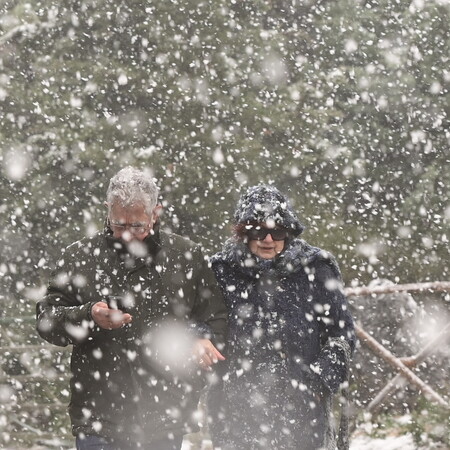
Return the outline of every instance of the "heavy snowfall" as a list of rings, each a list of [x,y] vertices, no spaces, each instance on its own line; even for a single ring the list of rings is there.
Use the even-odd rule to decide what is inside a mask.
[[[305,226],[304,239],[331,252],[337,258],[352,312],[358,326],[383,348],[377,352],[360,333],[353,360],[348,392],[351,450],[450,449],[450,383],[448,364],[450,353],[449,195],[450,99],[450,0],[127,0],[3,0],[0,5],[0,212],[2,225],[0,235],[0,449],[75,449],[68,416],[70,347],[55,347],[42,340],[36,333],[35,308],[65,247],[102,229],[106,218],[105,197],[110,177],[129,164],[150,173],[160,188],[161,226],[201,245],[206,255],[217,253],[231,232],[232,214],[242,188],[262,183],[273,185],[285,192]],[[202,431],[185,437],[182,450],[212,449],[203,403],[197,416]],[[379,396],[395,376],[389,394]],[[421,354],[427,352],[408,366],[408,358]],[[336,421],[341,409],[336,398]]]

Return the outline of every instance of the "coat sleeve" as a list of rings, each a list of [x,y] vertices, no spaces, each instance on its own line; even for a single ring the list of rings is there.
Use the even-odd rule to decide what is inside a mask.
[[[81,343],[88,339],[96,326],[90,315],[91,308],[95,302],[85,302],[78,292],[77,284],[83,281],[77,272],[75,260],[77,259],[67,253],[58,264],[58,268],[53,273],[49,282],[46,293],[43,299],[37,303],[36,312],[36,328],[40,336],[47,341],[55,345],[64,346]]]
[[[317,374],[330,392],[336,393],[343,383],[347,380],[350,360],[355,347],[356,340],[353,321],[347,300],[343,292],[341,276],[339,269],[332,256],[328,255],[316,265],[314,281],[314,299],[318,311],[320,311],[319,318],[320,323],[322,344],[320,353],[315,362],[311,365],[311,369]]]
[[[210,264],[198,248],[194,259],[197,261],[196,286],[197,298],[192,312],[192,316],[196,330],[198,335],[212,340],[215,345],[223,345],[225,338],[227,323],[227,311],[220,288],[219,288]]]

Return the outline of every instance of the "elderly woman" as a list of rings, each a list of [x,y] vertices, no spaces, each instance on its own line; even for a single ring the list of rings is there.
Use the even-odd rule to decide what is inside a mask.
[[[309,450],[321,448],[336,449],[336,437],[331,423],[330,410],[332,397],[346,380],[350,356],[355,344],[354,325],[341,285],[341,275],[334,258],[328,253],[297,238],[304,229],[284,196],[272,186],[258,185],[249,189],[240,199],[235,214],[234,236],[227,241],[222,251],[212,257],[212,266],[228,307],[229,327],[226,354],[217,382],[210,391],[209,406],[211,416],[210,431],[214,444],[223,450],[274,449]]]

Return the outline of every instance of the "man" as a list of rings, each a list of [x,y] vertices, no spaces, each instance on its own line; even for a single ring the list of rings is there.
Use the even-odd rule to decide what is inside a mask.
[[[111,179],[107,193],[108,216],[104,231],[75,243],[66,249],[50,282],[45,297],[37,306],[37,330],[42,337],[51,343],[63,346],[73,344],[71,363],[71,396],[69,411],[78,450],[90,449],[119,450],[149,449],[153,450],[180,449],[184,433],[196,431],[198,419],[196,411],[200,391],[205,384],[205,375],[214,363],[224,358],[216,347],[225,338],[226,310],[212,273],[198,247],[189,240],[160,230],[158,217],[161,206],[157,205],[158,190],[151,178],[141,171],[127,166]]]

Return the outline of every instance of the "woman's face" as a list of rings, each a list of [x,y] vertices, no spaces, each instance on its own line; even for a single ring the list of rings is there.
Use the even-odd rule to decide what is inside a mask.
[[[270,232],[262,239],[253,239],[249,236],[248,246],[250,251],[254,254],[261,258],[266,259],[271,259],[283,251],[285,243],[285,240],[274,240]],[[266,223],[262,223],[257,225],[263,230],[274,230],[274,227],[269,227]]]

